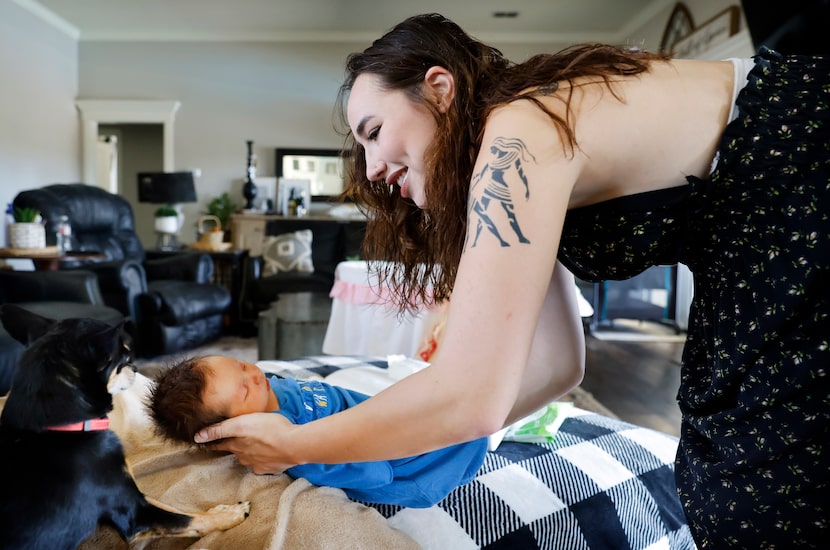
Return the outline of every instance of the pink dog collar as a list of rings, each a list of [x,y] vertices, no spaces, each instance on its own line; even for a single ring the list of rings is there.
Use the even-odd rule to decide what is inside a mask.
[[[53,431],[98,431],[107,430],[109,427],[109,419],[105,417],[103,418],[93,419],[82,422],[50,427],[47,427],[46,430]]]

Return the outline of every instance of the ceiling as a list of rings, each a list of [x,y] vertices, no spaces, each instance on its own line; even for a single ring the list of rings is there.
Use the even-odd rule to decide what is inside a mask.
[[[36,13],[82,41],[168,41],[172,40],[283,41],[370,41],[402,19],[418,13],[439,12],[457,22],[466,30],[482,40],[524,43],[537,42],[620,42],[667,7],[675,4],[673,0],[331,0],[14,0],[20,5]],[[494,12],[517,12],[515,17],[494,18]]]

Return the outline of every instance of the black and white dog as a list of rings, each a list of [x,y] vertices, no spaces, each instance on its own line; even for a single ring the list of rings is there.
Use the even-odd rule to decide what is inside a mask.
[[[126,463],[120,439],[108,427],[107,415],[113,408],[112,393],[126,389],[135,377],[127,336],[122,327],[90,319],[51,320],[11,304],[0,305],[0,319],[9,333],[28,347],[23,353],[0,419],[0,549],[75,549],[102,524],[109,524],[126,540],[165,536],[199,537],[212,531],[228,529],[242,522],[249,513],[249,503],[218,506],[203,514],[184,514],[146,498],[137,487]]]

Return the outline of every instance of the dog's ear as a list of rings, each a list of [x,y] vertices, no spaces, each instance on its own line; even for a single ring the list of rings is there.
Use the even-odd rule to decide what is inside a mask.
[[[12,303],[8,303],[0,305],[0,319],[7,332],[15,339],[27,346],[33,341],[47,332],[56,322],[56,320],[45,317]]]
[[[115,358],[117,354],[128,355],[132,360],[127,332],[125,330],[125,322],[122,321],[113,325],[108,325],[104,327],[91,339],[91,343],[101,357],[106,357]],[[119,365],[116,363],[109,363],[105,362],[100,365],[100,370],[105,370]]]

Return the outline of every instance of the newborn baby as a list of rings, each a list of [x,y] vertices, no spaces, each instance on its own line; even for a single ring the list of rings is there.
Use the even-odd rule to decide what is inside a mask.
[[[157,377],[149,398],[149,409],[160,433],[167,438],[192,443],[197,432],[207,426],[235,416],[258,412],[270,412],[281,414],[296,424],[303,424],[339,412],[366,400],[370,396],[318,381],[287,378],[265,373],[255,365],[226,356],[206,356],[183,360],[164,371]],[[286,473],[296,478],[302,477],[315,484],[341,488],[351,498],[359,501],[415,507],[429,507],[443,499],[452,489],[473,479],[482,462],[487,449],[487,437],[403,459],[383,461],[337,464],[303,464],[287,469]]]

